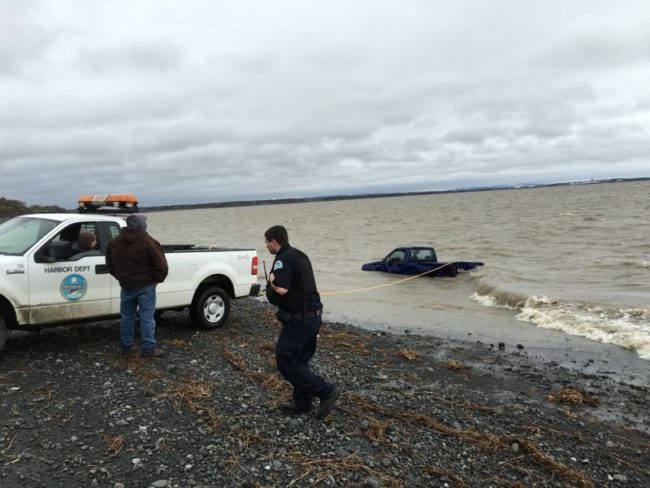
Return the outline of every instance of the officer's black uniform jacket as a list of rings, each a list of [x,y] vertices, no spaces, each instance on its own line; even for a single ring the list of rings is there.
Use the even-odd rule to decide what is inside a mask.
[[[322,307],[316,285],[311,263],[307,255],[301,251],[286,244],[278,252],[273,263],[272,270],[274,277],[273,285],[289,290],[283,297],[275,293],[270,286],[266,286],[266,295],[270,303],[278,306],[281,311],[297,316],[311,316],[320,315]]]

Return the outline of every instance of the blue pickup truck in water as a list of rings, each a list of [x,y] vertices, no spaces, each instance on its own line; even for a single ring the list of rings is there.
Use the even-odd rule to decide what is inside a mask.
[[[407,247],[399,247],[390,252],[383,260],[374,262],[367,263],[362,265],[362,270],[369,271],[380,271],[397,274],[408,275],[424,274],[429,271],[428,276],[449,277],[455,277],[458,273],[474,269],[479,266],[483,266],[483,262],[438,262],[434,248],[430,247],[412,246]]]

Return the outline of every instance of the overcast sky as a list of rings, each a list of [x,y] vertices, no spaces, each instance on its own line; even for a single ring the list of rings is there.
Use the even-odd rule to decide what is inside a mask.
[[[650,176],[650,1],[501,1],[306,1],[85,0],[0,0],[0,195],[33,204],[56,204],[73,209],[79,193],[136,193],[142,205],[419,190],[616,177]]]

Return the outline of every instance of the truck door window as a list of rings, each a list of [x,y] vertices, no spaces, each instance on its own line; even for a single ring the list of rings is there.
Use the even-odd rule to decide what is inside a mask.
[[[89,256],[97,256],[101,254],[101,247],[100,236],[98,230],[98,226],[96,222],[85,222],[80,225],[79,233],[72,245],[72,254],[70,258],[72,260],[77,260]],[[92,234],[95,239],[89,242],[87,234],[82,238],[81,232]]]
[[[434,254],[433,256],[433,251],[428,249],[421,249],[417,251],[416,250],[417,256],[417,261],[427,262],[428,261],[435,261]]]
[[[117,223],[111,222],[109,224],[109,230],[111,238],[111,239],[116,237],[120,232],[121,228],[120,227]]]
[[[87,256],[100,255],[99,236],[97,234],[97,226],[95,222],[85,222],[83,223],[76,223],[68,226],[63,229],[48,242],[36,255],[37,259],[44,259],[50,261],[56,261],[77,260]],[[93,233],[97,238],[97,245],[92,249],[81,246],[79,236],[81,231]]]

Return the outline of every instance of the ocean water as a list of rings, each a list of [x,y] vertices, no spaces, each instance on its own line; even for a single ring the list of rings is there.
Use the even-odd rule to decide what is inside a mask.
[[[270,266],[273,258],[264,249],[263,230],[276,223],[287,226],[292,244],[306,252],[312,260],[329,320],[349,322],[366,328],[434,334],[454,338],[535,345],[552,349],[564,340],[571,347],[570,337],[582,337],[597,343],[613,344],[635,352],[642,359],[650,358],[650,181],[364,199],[150,213],[150,232],[163,243],[194,243],[257,248],[260,258]],[[414,244],[435,246],[439,261],[484,261],[484,268],[452,278],[420,278],[404,282],[399,275],[360,271],[362,263],[381,259],[395,247]]]

